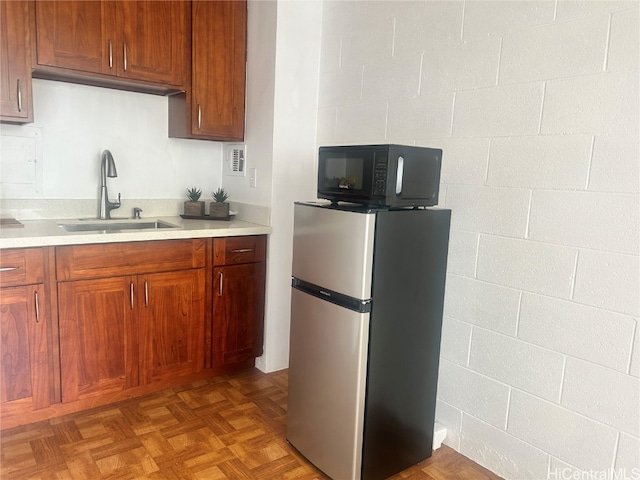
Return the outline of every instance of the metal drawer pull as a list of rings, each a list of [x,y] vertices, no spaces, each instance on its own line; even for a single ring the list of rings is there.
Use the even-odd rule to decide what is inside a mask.
[[[134,307],[134,284],[132,281],[130,284],[130,302],[131,308],[133,311]]]
[[[39,300],[38,293],[37,290],[34,294],[35,307],[36,323],[39,323],[40,321],[39,306]]]
[[[17,81],[17,102],[18,112],[22,112],[22,90],[20,80],[19,78]]]
[[[221,271],[219,274],[219,287],[218,296],[222,296],[223,292],[223,274]]]
[[[13,271],[18,269],[21,267],[2,267],[1,269],[0,267],[0,272]]]
[[[197,120],[198,124],[198,130],[201,129],[201,125],[202,115],[201,106],[202,105],[198,104],[198,110],[197,114],[198,114]]]
[[[231,250],[231,253],[242,253],[251,252],[254,250],[251,248],[246,248],[242,249],[237,249]]]
[[[145,281],[145,307],[148,307],[149,299],[148,283],[149,282]]]
[[[113,47],[111,39],[109,39],[109,69],[112,69],[113,65]]]
[[[124,70],[126,73],[127,69],[127,49],[126,42],[124,42],[123,45],[123,62]]]

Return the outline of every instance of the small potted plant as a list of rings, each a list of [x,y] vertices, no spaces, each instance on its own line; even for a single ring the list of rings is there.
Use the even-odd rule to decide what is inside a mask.
[[[201,196],[202,191],[196,187],[191,187],[186,190],[188,201],[184,201],[184,214],[190,216],[204,216],[205,212],[205,202],[199,200]]]
[[[224,188],[218,188],[216,191],[212,192],[212,197],[214,201],[209,203],[209,216],[219,218],[227,218],[229,215],[229,204],[225,202],[229,197],[228,193],[226,192]]]

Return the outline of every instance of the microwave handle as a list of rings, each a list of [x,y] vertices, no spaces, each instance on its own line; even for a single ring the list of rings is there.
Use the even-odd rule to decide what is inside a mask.
[[[397,166],[396,173],[397,171],[396,180],[395,191],[396,195],[398,195],[402,193],[403,174],[404,166],[404,160],[402,156],[399,156],[397,160]]]

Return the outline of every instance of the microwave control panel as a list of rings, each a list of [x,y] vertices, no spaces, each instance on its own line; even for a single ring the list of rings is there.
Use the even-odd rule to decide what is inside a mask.
[[[373,195],[384,195],[386,192],[386,181],[388,166],[388,160],[387,156],[376,156],[374,162],[373,187]]]

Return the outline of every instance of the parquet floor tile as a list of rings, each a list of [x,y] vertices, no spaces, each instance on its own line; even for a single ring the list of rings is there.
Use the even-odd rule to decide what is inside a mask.
[[[243,480],[324,480],[328,479],[286,442],[287,371],[265,374],[254,370],[194,383],[106,406],[0,432],[0,480],[82,480],[105,479],[114,480]],[[393,480],[497,480],[496,476],[444,445],[428,460],[394,476]]]

